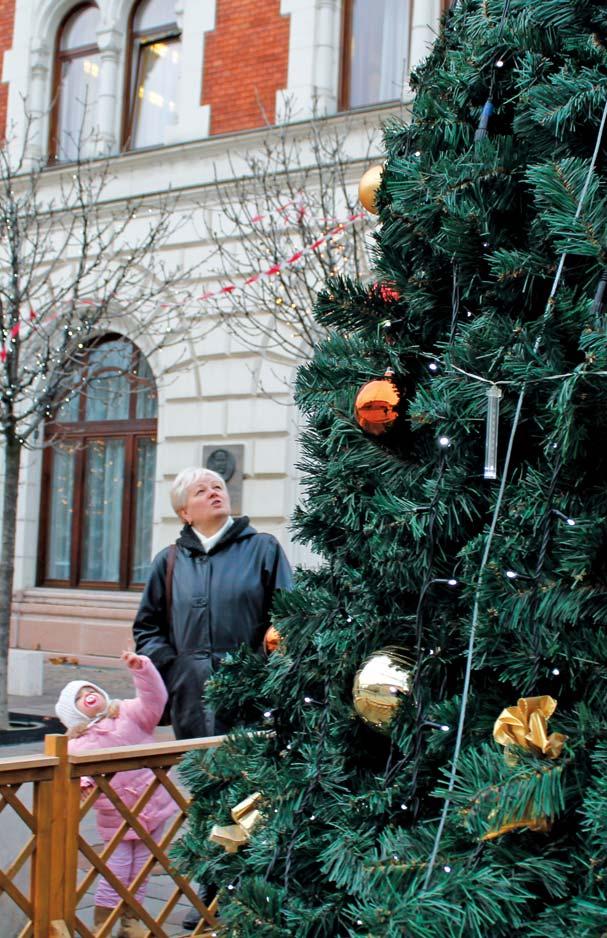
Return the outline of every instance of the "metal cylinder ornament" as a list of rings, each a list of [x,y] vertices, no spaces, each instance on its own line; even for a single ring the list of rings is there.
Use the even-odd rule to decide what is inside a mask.
[[[502,391],[498,386],[493,384],[487,389],[487,407],[485,452],[484,479],[496,480],[497,477],[497,462],[500,400],[502,396]]]
[[[393,646],[388,646],[370,655],[356,674],[353,685],[353,701],[356,712],[368,726],[382,733],[388,733],[390,724],[398,709],[402,695],[411,695],[413,687],[413,664],[406,649]]]

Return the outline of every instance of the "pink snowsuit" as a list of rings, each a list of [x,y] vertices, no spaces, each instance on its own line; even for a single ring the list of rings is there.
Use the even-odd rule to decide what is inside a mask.
[[[143,668],[131,671],[138,697],[120,701],[118,717],[106,717],[90,725],[82,735],[68,742],[69,754],[78,754],[100,748],[109,748],[154,742],[153,732],[161,717],[167,697],[166,688],[156,668],[147,657],[142,656]],[[151,769],[142,768],[117,773],[110,783],[126,806],[131,808],[155,778]],[[149,833],[155,830],[177,811],[175,803],[164,787],[160,785],[137,818]],[[100,795],[95,804],[98,830],[104,841],[109,841],[124,819],[105,795]],[[129,828],[124,839],[139,839],[137,834]]]

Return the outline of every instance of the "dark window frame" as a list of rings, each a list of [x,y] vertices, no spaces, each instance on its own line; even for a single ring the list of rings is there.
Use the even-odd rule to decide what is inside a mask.
[[[75,15],[88,8],[98,8],[98,4],[92,0],[86,0],[71,8],[63,18],[56,33],[54,49],[52,80],[51,107],[49,135],[48,165],[71,161],[61,161],[58,154],[59,146],[59,114],[61,102],[61,76],[63,63],[67,61],[73,61],[84,56],[99,53],[99,48],[97,44],[81,47],[73,51],[61,51],[60,46],[63,32],[68,21]]]
[[[132,535],[136,519],[137,499],[136,487],[137,445],[140,440],[157,441],[157,418],[136,418],[137,393],[132,390],[129,396],[129,417],[125,420],[85,420],[86,387],[79,392],[79,419],[75,421],[57,421],[53,415],[45,424],[39,520],[40,524],[38,543],[37,574],[37,586],[76,589],[94,589],[106,591],[142,591],[144,583],[129,580],[135,544]],[[98,439],[123,439],[125,444],[124,485],[122,496],[122,517],[118,583],[81,579],[84,524],[84,504],[87,444]],[[73,442],[76,446],[72,503],[74,509],[71,521],[70,579],[51,578],[46,575],[50,513],[50,495],[54,450],[51,440],[58,442]],[[128,377],[131,384],[139,383],[139,378],[130,375],[145,357],[139,348],[123,336],[111,333],[89,345],[83,357],[86,368],[86,352],[110,341],[122,340],[130,342],[132,354],[130,371]],[[156,387],[152,377],[149,381],[150,386]]]
[[[124,106],[122,118],[121,147],[122,152],[133,150],[132,141],[134,126],[135,107],[138,83],[142,61],[141,50],[157,42],[169,42],[182,39],[182,31],[176,23],[168,23],[151,30],[134,31],[134,23],[138,8],[146,0],[139,0],[132,6],[129,18],[127,33],[128,37],[125,67],[125,83]]]

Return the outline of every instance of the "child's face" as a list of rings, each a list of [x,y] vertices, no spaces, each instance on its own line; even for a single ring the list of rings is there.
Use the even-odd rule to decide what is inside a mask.
[[[106,699],[98,690],[91,686],[83,686],[77,696],[75,703],[77,709],[87,718],[91,719],[103,712],[106,707]]]

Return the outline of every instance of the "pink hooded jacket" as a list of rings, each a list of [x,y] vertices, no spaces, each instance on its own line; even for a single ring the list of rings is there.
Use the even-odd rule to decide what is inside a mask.
[[[119,715],[114,718],[106,717],[88,727],[82,735],[69,741],[67,750],[71,754],[80,754],[94,749],[109,748],[154,742],[153,732],[161,717],[167,697],[166,688],[156,668],[147,657],[142,656],[143,665],[141,669],[131,671],[137,693],[135,698],[119,701]],[[131,808],[142,794],[154,780],[154,773],[149,769],[144,768],[116,773],[110,783],[127,807]],[[178,809],[165,787],[159,786],[139,815],[139,820],[147,831],[152,831]],[[124,819],[105,795],[100,795],[95,804],[99,832],[104,840],[109,841]],[[125,835],[126,839],[138,839],[137,834],[130,828]]]

